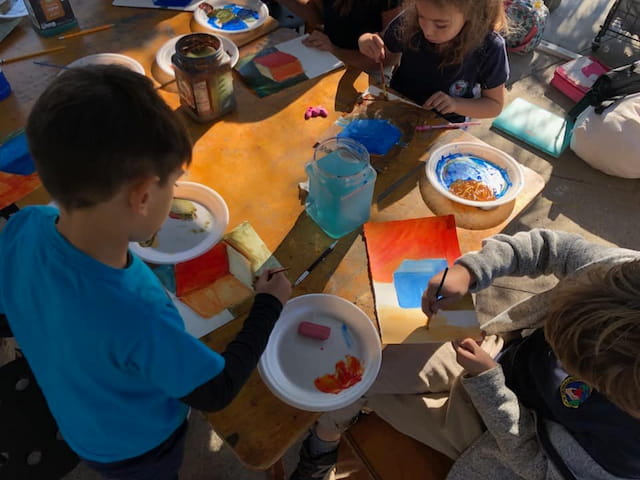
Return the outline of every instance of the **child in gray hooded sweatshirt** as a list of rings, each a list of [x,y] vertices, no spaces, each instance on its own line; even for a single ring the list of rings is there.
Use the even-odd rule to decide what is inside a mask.
[[[469,292],[481,291],[501,276],[525,276],[554,275],[560,280],[554,288],[524,300],[481,326],[488,335],[480,346],[471,338],[440,346],[421,363],[411,360],[410,349],[385,349],[382,371],[373,388],[355,408],[366,405],[397,429],[456,459],[447,479],[536,480],[577,479],[640,479],[640,252],[593,244],[574,234],[537,229],[512,236],[497,235],[484,241],[482,250],[461,256],[449,270],[438,301],[435,296],[442,273],[432,278],[423,296],[423,309],[429,316]],[[304,444],[300,467],[329,457],[316,447],[330,446],[349,425],[347,410],[324,414]],[[411,388],[403,388],[403,376]]]

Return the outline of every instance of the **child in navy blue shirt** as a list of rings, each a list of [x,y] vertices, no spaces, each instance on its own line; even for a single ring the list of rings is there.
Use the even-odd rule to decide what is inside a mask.
[[[11,217],[0,236],[0,307],[37,380],[65,440],[78,455],[109,479],[163,480],[177,478],[182,458],[188,408],[218,410],[230,403],[254,369],[292,287],[282,273],[257,279],[255,302],[242,330],[220,355],[186,332],[180,315],[153,272],[127,249],[129,242],[148,240],[166,220],[173,197],[174,184],[191,160],[191,143],[184,127],[145,77],[117,66],[94,66],[68,70],[55,79],[34,105],[26,127],[30,148],[43,184],[59,207],[28,207]]]
[[[400,12],[400,0],[278,0],[283,4],[303,18],[309,24],[316,27],[303,42],[306,46],[329,52],[333,54],[345,63],[354,67],[377,74],[379,70],[377,64],[358,51],[358,40],[361,35],[368,32],[382,32],[387,26]]]
[[[390,84],[392,88],[416,103],[428,109],[434,109],[453,122],[461,122],[466,117],[484,118],[498,116],[504,105],[505,84],[510,73],[504,40],[498,32],[506,27],[506,18],[502,0],[417,0],[389,25],[382,37],[376,33],[364,33],[359,40],[360,51],[376,62],[394,63],[401,53],[400,63],[394,73]]]

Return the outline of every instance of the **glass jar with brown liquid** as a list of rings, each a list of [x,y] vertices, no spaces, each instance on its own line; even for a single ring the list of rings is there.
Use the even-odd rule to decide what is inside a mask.
[[[227,113],[235,107],[235,99],[233,91],[233,81],[229,56],[224,50],[221,40],[215,35],[204,33],[196,33],[182,37],[176,44],[176,51],[172,57],[172,63],[174,67],[181,104],[188,114],[197,121],[204,122],[210,121]]]

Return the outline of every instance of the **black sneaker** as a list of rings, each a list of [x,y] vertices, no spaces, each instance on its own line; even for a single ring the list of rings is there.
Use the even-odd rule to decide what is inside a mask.
[[[291,475],[289,480],[324,480],[334,468],[337,462],[338,452],[337,448],[329,452],[312,457],[309,451],[309,445],[311,434],[304,441],[300,450],[300,457],[299,462],[295,470]]]

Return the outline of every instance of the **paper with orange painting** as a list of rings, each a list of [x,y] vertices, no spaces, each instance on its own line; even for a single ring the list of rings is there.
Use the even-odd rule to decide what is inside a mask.
[[[375,300],[375,304],[382,342],[388,344],[444,342],[465,337],[480,338],[480,329],[471,295],[467,294],[454,306],[438,312],[429,322],[429,329],[425,328],[427,316],[421,311],[421,296],[431,277],[452,264],[460,255],[454,215],[385,222],[370,222],[363,225]]]
[[[195,337],[200,338],[233,319],[232,309],[253,297],[253,278],[266,269],[277,268],[282,266],[248,222],[244,222],[224,236],[223,240],[202,255],[191,260],[173,265],[167,265],[153,268],[164,285],[182,317],[187,331]]]

